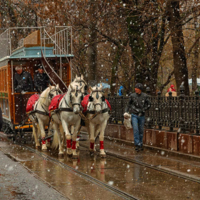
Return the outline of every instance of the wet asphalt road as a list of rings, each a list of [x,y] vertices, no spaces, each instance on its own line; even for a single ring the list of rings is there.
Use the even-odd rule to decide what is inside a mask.
[[[107,141],[105,144],[105,149],[110,152],[138,161],[162,168],[169,171],[175,172],[175,174],[183,174],[186,178],[181,178],[177,176],[158,171],[141,165],[109,156],[105,159],[101,159],[98,155],[91,157],[87,149],[83,147],[80,148],[78,160],[74,160],[66,156],[62,157],[58,157],[56,152],[51,150],[44,152],[44,155],[48,155],[74,168],[74,169],[89,175],[109,185],[119,189],[136,197],[139,199],[147,199],[152,200],[156,199],[169,200],[200,199],[200,184],[198,183],[200,180],[200,162],[197,160],[193,161],[185,158],[179,157],[168,156],[167,152],[163,151],[153,151],[145,150],[144,152],[136,153],[133,149],[133,147],[113,141]],[[58,191],[67,198],[72,199],[122,199],[121,197],[87,180],[82,177],[67,170],[60,165],[44,158],[37,154],[17,145],[10,144],[6,142],[0,142],[1,156],[3,152],[10,155],[15,158],[18,162],[11,161],[18,164],[20,163],[38,177],[41,179],[36,181],[46,185],[39,180],[45,180],[52,188],[46,187],[54,192]],[[23,193],[31,199],[38,199],[33,196],[34,188],[33,191]],[[21,183],[19,188],[12,190],[21,194],[23,185]],[[40,194],[50,194],[45,188],[44,191],[46,192],[36,191]],[[198,182],[187,180],[187,178],[191,177]],[[82,141],[81,144],[88,145],[88,141]],[[27,172],[20,173],[25,175],[27,173],[33,177],[30,173],[23,169]],[[0,166],[0,169],[5,168],[5,163]],[[62,196],[55,198],[57,199],[62,198]],[[7,192],[7,196],[12,193]],[[32,144],[28,146],[34,147]],[[17,181],[15,180],[13,184]]]

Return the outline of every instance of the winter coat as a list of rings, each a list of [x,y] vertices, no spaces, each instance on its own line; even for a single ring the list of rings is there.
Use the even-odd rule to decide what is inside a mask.
[[[120,86],[119,91],[119,96],[123,96],[123,88],[124,90],[123,86]]]
[[[36,91],[41,92],[45,90],[48,86],[50,83],[50,82],[49,78],[46,73],[41,73],[43,74],[37,73],[34,75],[34,83]]]
[[[139,94],[135,93],[134,93],[130,95],[128,104],[127,105],[125,111],[126,112],[137,115],[143,116],[145,115],[145,111],[151,107],[151,103],[148,95],[144,93]]]
[[[25,71],[21,71],[23,72],[20,74],[15,73],[14,80],[14,88],[15,92],[19,92],[17,93],[24,91],[28,92],[32,92],[33,90],[33,83],[32,78],[29,72]]]

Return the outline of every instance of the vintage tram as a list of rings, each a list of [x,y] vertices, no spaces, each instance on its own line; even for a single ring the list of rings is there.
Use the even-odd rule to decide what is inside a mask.
[[[3,125],[3,131],[10,137],[14,137],[17,132],[24,131],[32,128],[31,122],[27,119],[26,112],[26,106],[28,98],[32,95],[37,92],[15,93],[14,88],[14,81],[15,67],[22,66],[23,70],[27,71],[31,74],[32,78],[36,72],[39,65],[43,65],[45,71],[51,80],[52,84],[61,83],[61,89],[64,93],[65,88],[62,89],[62,85],[67,85],[71,82],[72,76],[72,60],[73,56],[72,45],[72,27],[66,26],[57,26],[53,27],[22,27],[10,28],[1,33],[0,38],[0,106],[2,111]]]

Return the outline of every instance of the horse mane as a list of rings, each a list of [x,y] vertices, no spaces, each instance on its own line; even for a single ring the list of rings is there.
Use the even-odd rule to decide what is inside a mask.
[[[41,94],[39,99],[40,103],[44,103],[43,104],[45,103],[47,98],[46,98],[48,94],[50,91],[50,87],[47,87]],[[50,86],[53,87],[55,86]]]

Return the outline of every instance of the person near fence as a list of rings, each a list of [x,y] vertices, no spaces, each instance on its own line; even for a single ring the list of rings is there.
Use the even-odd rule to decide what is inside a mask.
[[[129,114],[130,112],[132,122],[134,138],[135,150],[138,151],[143,150],[143,137],[145,118],[145,111],[149,109],[151,105],[151,103],[149,97],[146,93],[142,92],[143,90],[143,86],[141,83],[137,83],[135,86],[135,93],[134,93],[130,95],[128,103],[125,110],[124,117],[126,117],[128,112]]]
[[[42,66],[40,66],[38,67],[38,71],[34,76],[34,83],[36,91],[41,92],[45,90],[48,86],[50,84],[50,80],[47,74],[43,72],[45,71],[44,70]]]
[[[14,76],[14,88],[15,92],[19,93],[24,92],[32,92],[33,90],[33,83],[32,78],[29,72],[23,70],[22,66],[18,66],[16,67],[15,68],[16,72]]]
[[[168,90],[166,91],[168,92],[172,91],[170,92],[176,92],[176,91],[173,84],[172,84]]]
[[[124,88],[123,86],[120,86],[118,93],[119,96],[123,96]]]

